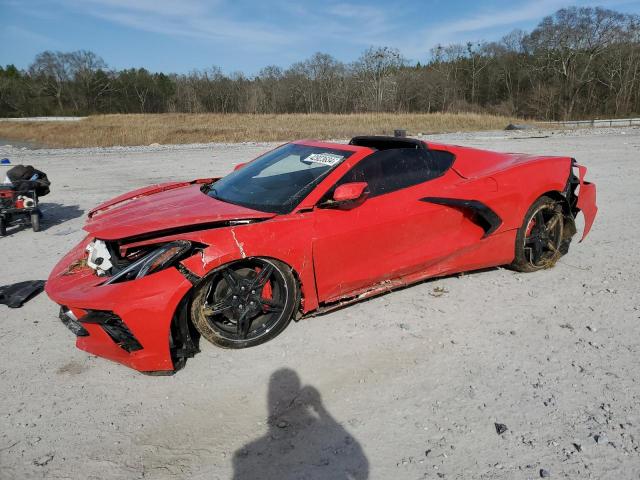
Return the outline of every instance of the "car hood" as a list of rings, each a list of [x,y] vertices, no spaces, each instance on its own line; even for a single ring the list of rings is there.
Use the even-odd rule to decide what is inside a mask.
[[[172,230],[183,231],[187,228],[202,229],[215,226],[215,224],[238,220],[263,219],[272,218],[275,214],[262,212],[214,199],[203,193],[199,182],[190,182],[159,185],[135,191],[105,203],[91,211],[84,229],[94,237],[106,240],[114,240],[161,232],[169,235]]]

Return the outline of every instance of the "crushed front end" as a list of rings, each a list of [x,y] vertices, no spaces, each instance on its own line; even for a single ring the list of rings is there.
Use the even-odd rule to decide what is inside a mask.
[[[50,298],[60,305],[60,319],[76,336],[77,347],[88,352],[123,364],[140,371],[169,374],[182,367],[187,357],[193,356],[197,349],[187,319],[186,304],[194,277],[178,261],[191,254],[197,246],[187,241],[177,241],[131,248],[123,251],[116,242],[105,242],[87,237],[62,259],[51,273],[46,285],[46,291]]]

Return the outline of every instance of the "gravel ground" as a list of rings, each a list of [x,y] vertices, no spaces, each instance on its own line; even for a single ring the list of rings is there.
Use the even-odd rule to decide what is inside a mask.
[[[551,270],[524,275],[501,268],[426,282],[319,317],[293,324],[279,337],[263,346],[241,351],[225,351],[201,341],[202,351],[173,377],[149,377],[75,349],[71,333],[56,319],[57,307],[43,294],[15,311],[0,305],[0,479],[122,478],[265,479],[324,478],[420,479],[425,478],[495,479],[562,478],[625,479],[640,478],[640,319],[638,226],[640,222],[640,128],[564,131],[493,132],[440,135],[435,140],[506,151],[572,155],[589,167],[589,178],[598,184],[600,212],[589,239],[577,245]],[[271,147],[267,144],[237,144],[66,150],[32,150],[0,147],[0,157],[9,157],[15,163],[29,163],[47,172],[54,185],[52,193],[44,198],[45,230],[39,234],[23,229],[0,239],[0,285],[28,279],[45,279],[57,260],[82,237],[83,217],[92,206],[119,193],[154,182],[222,174]],[[508,428],[498,435],[496,422]]]

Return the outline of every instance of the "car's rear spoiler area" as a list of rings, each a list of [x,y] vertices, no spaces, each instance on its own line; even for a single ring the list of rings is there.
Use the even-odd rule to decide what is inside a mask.
[[[428,148],[436,150],[445,150],[455,155],[455,160],[451,168],[460,176],[467,179],[471,179],[491,176],[500,172],[538,162],[558,161],[569,165],[570,161],[570,157],[562,157],[544,156],[515,153],[505,153],[460,146],[454,145],[447,145],[428,142]]]

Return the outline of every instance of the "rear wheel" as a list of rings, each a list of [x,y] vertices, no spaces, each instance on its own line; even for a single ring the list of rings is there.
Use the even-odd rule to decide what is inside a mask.
[[[0,236],[5,236],[6,234],[6,221],[4,217],[0,216]]]
[[[289,323],[299,303],[298,286],[290,268],[281,262],[272,259],[260,258],[253,258],[231,263],[219,268],[210,275],[196,288],[191,305],[191,318],[196,328],[202,336],[214,344],[228,348],[245,348],[261,344],[281,333]]]
[[[546,196],[542,196],[530,207],[525,216],[523,224],[517,232],[515,250],[515,259],[511,266],[518,271],[531,272],[552,267],[563,254],[563,238],[564,216],[562,206],[558,201]]]
[[[35,210],[33,211],[32,211],[30,215],[31,225],[34,232],[39,232],[40,230],[40,216],[39,211]]]

